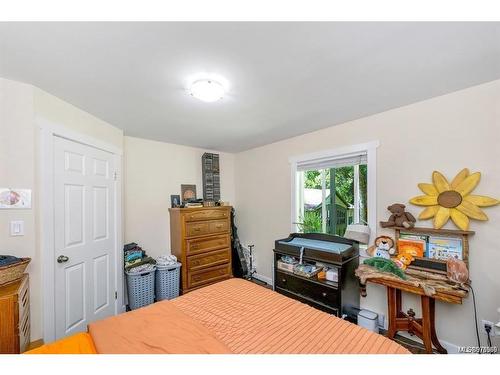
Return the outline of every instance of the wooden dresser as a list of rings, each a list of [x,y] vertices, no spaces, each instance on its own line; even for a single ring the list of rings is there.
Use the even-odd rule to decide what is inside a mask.
[[[25,352],[30,342],[30,326],[29,295],[29,281],[28,274],[25,274],[22,279],[0,287],[0,353],[8,353],[12,354]]]
[[[170,214],[171,253],[175,255],[182,264],[181,273],[181,289],[183,293],[232,277],[231,244],[231,231],[230,218],[231,206],[218,207],[182,208],[169,208]]]

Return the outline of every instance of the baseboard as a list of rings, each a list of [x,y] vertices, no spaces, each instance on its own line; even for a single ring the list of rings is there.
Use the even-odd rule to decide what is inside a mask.
[[[443,347],[447,350],[448,354],[460,354],[459,351],[459,346],[449,342],[440,339],[439,341]],[[415,336],[411,336],[406,332],[398,332],[399,335],[415,342],[423,345],[422,340]]]
[[[459,346],[448,342],[446,341],[440,340],[441,345],[448,351],[448,354],[460,354],[459,351]]]
[[[263,275],[256,273],[254,273],[253,276],[256,279],[264,282],[268,284],[268,285],[272,285],[272,279]]]

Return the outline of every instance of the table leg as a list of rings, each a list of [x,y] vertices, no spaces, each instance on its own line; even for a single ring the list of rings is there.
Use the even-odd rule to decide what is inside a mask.
[[[431,340],[434,345],[439,353],[443,354],[447,354],[447,350],[443,347],[441,345],[438,339],[435,328],[435,301],[432,297],[430,300],[430,314],[431,336]]]
[[[431,306],[430,308],[432,298],[423,295],[421,296],[422,314],[422,337],[423,343],[425,347],[426,352],[431,354],[433,352],[432,348],[431,327]]]
[[[399,300],[398,297],[398,290],[391,287],[387,287],[388,303],[388,317],[389,325],[387,333],[387,337],[393,339],[397,331],[396,326],[397,328],[397,317],[399,312],[398,309],[398,301],[401,305],[401,295],[399,292]]]

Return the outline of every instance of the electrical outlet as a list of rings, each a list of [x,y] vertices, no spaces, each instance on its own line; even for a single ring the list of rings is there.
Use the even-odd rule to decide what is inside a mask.
[[[490,321],[486,320],[482,320],[482,330],[484,334],[487,334],[486,327],[489,326],[490,328],[489,336],[496,336],[496,328],[494,323]]]

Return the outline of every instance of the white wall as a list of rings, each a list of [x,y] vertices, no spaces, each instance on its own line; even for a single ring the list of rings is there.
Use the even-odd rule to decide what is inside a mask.
[[[31,257],[32,261],[27,269],[30,275],[31,340],[39,340],[42,336],[42,307],[40,249],[39,238],[40,225],[39,200],[44,198],[39,196],[38,156],[39,134],[36,122],[36,118],[43,118],[73,131],[78,132],[115,146],[122,149],[123,131],[58,98],[30,85],[0,78],[0,187],[32,188],[33,206],[28,210],[0,210],[0,254],[10,254],[22,257]],[[10,220],[25,220],[25,236],[11,237],[9,233],[9,224]]]
[[[500,80],[389,111],[236,154],[236,194],[238,202],[238,223],[240,238],[243,244],[254,243],[256,252],[258,273],[271,277],[273,243],[276,239],[286,237],[290,231],[291,215],[291,190],[289,156],[377,140],[381,143],[377,153],[377,216],[379,221],[388,217],[387,206],[395,202],[407,203],[409,198],[420,194],[416,183],[430,181],[432,170],[439,170],[451,178],[460,170],[465,167],[482,172],[482,180],[475,192],[500,198]],[[500,279],[498,271],[500,267],[500,206],[485,209],[491,220],[487,223],[473,222],[471,229],[476,231],[470,242],[470,271],[477,297],[479,318],[497,321],[499,317],[496,310],[500,305]],[[472,298],[467,298],[462,306],[437,303],[437,331],[440,339],[459,345],[475,345]],[[362,306],[386,314],[386,300],[384,287],[369,285],[367,298],[362,300]],[[419,305],[415,299],[407,298],[405,308]],[[407,205],[416,217],[420,211],[418,207]],[[429,222],[418,222],[420,226],[433,225]],[[377,228],[380,233],[393,234]]]
[[[33,90],[32,86],[11,81],[0,78],[0,187],[32,189],[33,195],[36,191],[35,152],[35,134],[33,122],[34,115]],[[19,210],[0,210],[0,254],[7,254],[22,257],[31,257],[32,261],[27,269],[30,275],[31,290],[32,335],[35,339],[41,337],[41,300],[40,291],[41,271],[36,246],[37,236],[35,215],[37,204],[37,198],[32,195],[32,208]],[[13,220],[23,220],[25,224],[25,236],[11,237],[9,231],[9,222]]]
[[[201,158],[206,150],[131,137],[124,137],[125,167],[124,185],[125,189],[125,242],[137,242],[149,255],[156,256],[170,252],[170,236],[168,207],[170,207],[170,195],[181,193],[181,184],[195,184],[197,188],[197,198],[203,198],[202,181]],[[235,200],[234,183],[234,155],[218,152],[220,156],[221,180],[221,199],[234,205]]]

